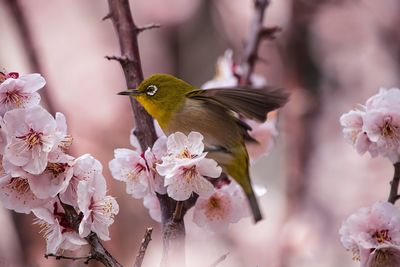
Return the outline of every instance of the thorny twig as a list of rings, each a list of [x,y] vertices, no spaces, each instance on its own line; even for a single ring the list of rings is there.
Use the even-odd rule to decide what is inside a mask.
[[[208,267],[216,267],[216,266],[227,258],[229,254],[229,252],[225,254],[220,257],[213,263]]]
[[[135,260],[134,267],[141,267],[148,245],[151,240],[151,236],[152,234],[153,228],[147,228],[145,232],[145,234]]]
[[[58,255],[51,253],[50,254],[46,254],[44,255],[46,259],[50,257],[54,257],[57,260],[65,259],[70,260],[74,260],[72,261],[79,260],[85,260],[84,263],[86,264],[90,263],[88,262],[93,259],[92,255],[84,256],[80,257],[68,256],[62,255]]]

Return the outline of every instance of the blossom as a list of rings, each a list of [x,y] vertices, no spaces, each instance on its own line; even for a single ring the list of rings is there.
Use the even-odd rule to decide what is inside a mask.
[[[109,168],[111,171],[113,177],[117,180],[124,181],[126,184],[126,192],[131,195],[135,198],[142,198],[149,193],[150,187],[149,182],[150,178],[150,174],[148,169],[146,163],[145,159],[135,151],[128,149],[114,149],[114,159],[109,162]]]
[[[157,172],[156,168],[157,164],[161,163],[163,157],[167,155],[167,136],[160,136],[156,141],[151,149],[149,147],[145,152],[144,157],[146,161],[146,164],[148,167],[150,178],[149,182],[152,189],[151,192],[156,192],[160,194],[166,194],[166,188],[164,185],[164,178]]]
[[[205,227],[214,232],[218,232],[226,230],[230,223],[237,223],[240,219],[249,215],[246,198],[241,188],[237,183],[232,181],[229,185],[224,185],[216,190],[210,197],[199,197],[196,202],[194,207],[193,220],[194,223],[201,227]]]
[[[36,92],[40,89],[43,88],[46,83],[43,77],[39,74],[35,73],[36,74],[29,74],[25,75],[10,77],[3,81],[0,85],[0,116],[2,116],[8,111],[17,108],[25,108],[34,106],[40,103],[40,95]]]
[[[157,164],[156,168],[159,174],[165,176],[165,186],[167,186],[167,192],[170,197],[178,201],[182,201],[187,199],[191,196],[193,192],[198,194],[199,196],[208,197],[214,192],[214,186],[204,177],[215,178],[220,176],[222,169],[218,166],[216,160],[205,158],[207,153],[202,152],[204,151],[203,137],[200,133],[192,132],[187,136],[179,132],[175,133],[170,135],[167,140],[167,156],[162,158],[163,162],[161,164]]]
[[[276,127],[277,117],[277,111],[268,114],[268,120],[262,123],[257,122],[252,120],[246,120],[246,123],[252,128],[249,132],[250,136],[258,142],[252,142],[246,143],[246,147],[248,151],[250,159],[253,162],[260,158],[260,157],[269,153],[272,149],[275,143],[275,139],[278,135],[278,131]]]
[[[349,217],[342,225],[339,231],[341,238],[342,245],[348,250],[353,251],[353,259],[360,260],[362,267],[367,266],[387,266],[385,265],[371,265],[371,262],[376,262],[376,254],[386,253],[390,253],[397,257],[400,253],[400,212],[393,204],[386,202],[378,202],[370,207],[360,209],[354,214]],[[399,261],[400,259],[398,258],[393,261]],[[396,250],[396,254],[392,252]]]
[[[46,240],[46,254],[56,254],[60,250],[74,250],[78,249],[83,245],[87,244],[86,240],[82,238],[75,232],[74,227],[70,224],[62,207],[59,202],[55,201],[51,201],[47,205],[31,210],[36,215],[37,219],[35,223],[40,225],[42,229],[41,232],[43,233]]]
[[[33,208],[39,207],[48,202],[48,199],[41,199],[36,196],[33,192],[29,183],[29,179],[23,176],[13,177],[9,174],[4,174],[0,176],[0,200],[5,208],[13,210],[20,213],[24,213],[29,214]]]
[[[74,157],[65,154],[59,157],[57,161],[48,163],[43,173],[39,175],[29,175],[29,183],[33,192],[37,197],[42,198],[46,198],[53,197],[57,196],[57,194],[65,192],[72,178],[73,174],[73,167]]]
[[[378,94],[374,95],[367,100],[365,105],[367,110],[371,110],[383,108],[394,109],[400,110],[400,90],[397,88],[392,88],[388,89],[384,88],[380,88]]]
[[[17,166],[21,166],[24,170],[32,174],[41,174],[45,169],[47,164],[49,152],[53,149],[56,139],[55,135],[56,127],[56,121],[46,110],[39,106],[35,106],[27,109],[15,109],[7,112],[4,117],[4,125],[8,138],[7,144],[5,148],[4,156],[13,164]]]
[[[106,185],[104,179],[96,179],[90,182],[86,181],[79,181],[77,195],[78,195],[78,206],[83,214],[82,220],[79,226],[79,234],[81,237],[85,237],[90,234],[91,231],[95,232],[102,240],[110,240],[108,228],[114,221],[114,217],[119,211],[119,207],[115,199],[110,196],[106,196]]]
[[[143,199],[143,205],[148,209],[150,217],[157,222],[161,222],[161,210],[160,203],[157,197],[154,193],[148,193]]]
[[[375,109],[377,110],[372,110],[367,113],[364,119],[363,129],[366,134],[371,142],[375,143],[378,151],[380,155],[387,157],[394,162],[399,161],[400,129],[400,112],[396,112],[395,110],[385,109]]]
[[[77,201],[78,195],[77,197],[78,184],[82,181],[86,181],[90,182],[94,180],[105,180],[105,179],[102,173],[103,169],[102,165],[99,161],[89,154],[85,154],[75,159],[73,163],[73,173],[67,188],[60,194],[60,198],[62,202],[73,206],[77,206]]]

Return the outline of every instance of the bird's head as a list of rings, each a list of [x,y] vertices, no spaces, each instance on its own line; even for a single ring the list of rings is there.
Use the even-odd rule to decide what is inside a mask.
[[[141,82],[137,88],[128,90],[118,93],[120,95],[126,95],[134,97],[146,110],[149,114],[159,121],[160,124],[168,123],[168,120],[175,111],[181,107],[185,100],[185,95],[189,92],[195,89],[194,87],[184,81],[177,78],[171,75],[165,74],[154,74]]]

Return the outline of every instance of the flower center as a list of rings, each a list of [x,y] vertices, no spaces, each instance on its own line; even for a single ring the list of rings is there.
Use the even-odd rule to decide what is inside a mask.
[[[23,95],[22,95],[18,89],[17,87],[17,89],[12,91],[8,91],[5,93],[5,97],[2,101],[3,104],[13,104],[17,106],[17,107],[21,107],[23,103],[23,100],[27,97]]]
[[[385,122],[382,128],[381,129],[381,135],[384,137],[393,138],[397,138],[398,136],[398,127],[392,124],[392,120],[389,116],[389,118],[385,119]]]
[[[10,188],[16,191],[22,195],[30,191],[30,187],[28,182],[27,179],[21,177],[17,177],[11,179],[8,185]]]
[[[21,139],[25,141],[27,145],[30,150],[35,146],[37,145],[41,145],[42,143],[41,136],[42,138],[43,133],[40,133],[36,132],[32,129],[30,129],[29,133],[28,133],[25,135],[17,137],[19,139]]]
[[[196,165],[193,165],[193,166],[184,170],[184,174],[183,177],[186,182],[190,182],[193,178],[197,176],[197,174]]]
[[[66,163],[53,163],[49,162],[47,165],[46,170],[50,172],[55,176],[57,176],[62,173],[64,173],[66,169],[69,165]]]
[[[372,236],[379,244],[383,243],[387,241],[391,241],[391,237],[389,235],[389,230],[385,229],[384,230],[376,231]]]
[[[137,164],[133,170],[127,173],[127,176],[128,180],[135,181],[137,180],[140,174],[144,169],[145,171],[145,167],[143,165],[139,164]]]

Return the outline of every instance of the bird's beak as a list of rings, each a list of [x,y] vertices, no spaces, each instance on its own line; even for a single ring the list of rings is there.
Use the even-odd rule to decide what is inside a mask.
[[[118,93],[118,95],[124,95],[133,96],[137,96],[141,94],[142,94],[142,92],[136,89],[128,89],[130,90],[123,91]]]

